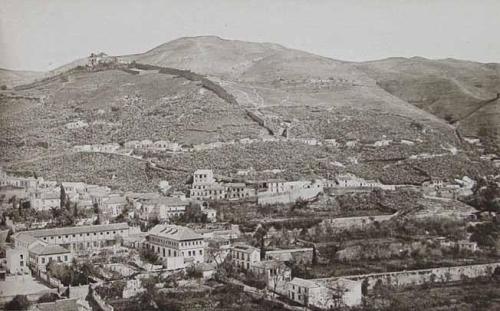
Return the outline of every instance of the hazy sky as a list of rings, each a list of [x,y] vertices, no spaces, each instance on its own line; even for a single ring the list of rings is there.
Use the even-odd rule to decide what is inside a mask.
[[[29,70],[44,70],[51,69],[96,51],[101,51],[115,55],[143,52],[170,40],[185,36],[216,35],[224,38],[263,42],[272,42],[342,60],[370,60],[394,56],[440,58],[448,57],[488,62],[500,62],[500,0],[338,0],[272,0],[254,1],[232,0],[133,0],[0,0],[0,67]]]

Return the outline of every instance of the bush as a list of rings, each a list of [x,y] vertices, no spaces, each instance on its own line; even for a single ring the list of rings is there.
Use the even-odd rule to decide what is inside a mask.
[[[30,305],[30,303],[28,299],[25,295],[16,295],[11,301],[6,304],[5,305],[5,310],[27,310]]]
[[[57,294],[53,293],[47,293],[40,297],[37,301],[38,303],[53,302],[59,299],[60,298]]]

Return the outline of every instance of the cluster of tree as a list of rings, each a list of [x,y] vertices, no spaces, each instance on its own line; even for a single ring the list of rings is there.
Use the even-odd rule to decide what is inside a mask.
[[[201,207],[200,205],[194,204],[190,204],[190,205],[186,207],[186,212],[177,217],[173,219],[173,222],[177,224],[194,223],[208,223],[207,215],[206,214],[202,212]]]
[[[157,253],[156,253],[150,248],[141,248],[139,252],[140,258],[144,261],[150,263],[154,265],[158,265],[162,264],[162,262]]]
[[[54,261],[50,261],[47,266],[47,271],[50,276],[60,280],[62,284],[66,286],[70,285],[73,286],[84,285],[89,283],[89,271],[83,267],[79,267],[74,261],[71,265],[68,265]]]
[[[489,179],[485,178],[480,178],[472,189],[473,194],[464,200],[465,202],[474,207],[480,211],[491,213],[500,213],[500,187],[496,180]]]
[[[5,310],[26,310],[30,307],[30,303],[26,295],[16,295],[12,300],[4,305]]]

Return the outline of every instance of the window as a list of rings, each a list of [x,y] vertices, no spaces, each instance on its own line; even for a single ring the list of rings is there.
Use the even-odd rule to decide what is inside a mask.
[[[199,250],[199,254],[202,255],[203,251],[201,250]]]
[[[23,259],[23,254],[20,254],[20,259]]]
[[[60,261],[61,261],[61,257],[59,256],[57,256],[57,260]]]
[[[20,265],[21,267],[24,266],[24,261],[20,261]]]
[[[41,263],[44,264],[45,264],[45,259],[43,256],[41,259]]]
[[[68,257],[66,254],[64,257],[64,261],[68,262],[66,261],[68,261]]]
[[[76,237],[76,234],[71,235],[74,237]]]

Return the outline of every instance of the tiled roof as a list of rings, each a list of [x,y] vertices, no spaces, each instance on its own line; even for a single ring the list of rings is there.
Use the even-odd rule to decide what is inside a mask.
[[[38,255],[48,255],[61,254],[70,253],[70,251],[63,247],[56,244],[53,244],[49,245],[37,245],[30,249],[30,253],[32,253]]]
[[[45,229],[28,231],[24,231],[22,232],[35,237],[53,236],[58,235],[73,234],[93,232],[97,232],[115,230],[122,230],[124,229],[128,231],[129,227],[127,223],[113,223],[113,224],[81,226],[65,227],[49,229]]]
[[[149,234],[168,238],[179,241],[190,240],[203,239],[202,236],[191,229],[186,227],[173,225],[157,225],[149,231]]]

